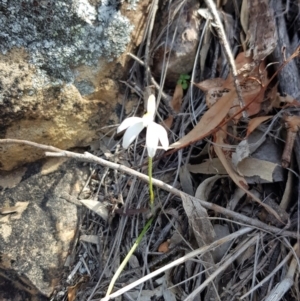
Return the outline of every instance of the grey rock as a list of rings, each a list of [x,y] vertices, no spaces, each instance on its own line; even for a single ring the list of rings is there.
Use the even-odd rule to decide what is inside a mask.
[[[110,0],[102,1],[98,8],[98,10],[86,0],[66,0],[62,1],[58,0],[44,1],[14,0],[8,1],[0,0],[0,53],[5,54],[14,47],[23,47],[30,55],[30,62],[36,66],[46,71],[48,75],[67,81],[73,81],[74,75],[72,71],[72,67],[82,64],[92,65],[96,64],[100,57],[104,57],[108,59],[112,59],[121,55],[125,50],[127,45],[130,41],[130,34],[133,28],[129,20],[118,11],[118,1]]]

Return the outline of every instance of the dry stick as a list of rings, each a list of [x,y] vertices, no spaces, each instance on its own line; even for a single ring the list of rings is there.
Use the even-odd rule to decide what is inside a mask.
[[[198,287],[183,301],[192,301],[208,284],[210,282],[222,272],[224,272],[230,264],[231,264],[243,253],[252,245],[256,242],[259,236],[260,235],[256,235],[247,242],[248,243],[243,244],[241,248],[236,252],[228,259],[216,270]]]
[[[252,228],[246,227],[235,232],[221,239],[217,240],[208,246],[206,245],[189,253],[178,259],[149,274],[134,282],[119,290],[107,297],[101,299],[100,301],[107,301],[117,297],[137,286],[154,277],[164,272],[189,260],[206,252],[208,252],[222,244],[229,241],[241,236],[252,231]]]
[[[145,51],[145,72],[146,86],[148,86],[150,82],[150,76],[151,73],[148,72],[149,64],[150,60],[150,56],[149,52],[150,50],[151,36],[153,30],[154,22],[157,10],[158,10],[158,0],[154,0],[152,3],[150,12],[151,16],[150,23],[148,28],[146,44]]]
[[[36,143],[25,140],[11,139],[0,139],[0,144],[23,144],[33,146],[44,150],[48,150],[52,152],[45,152],[45,155],[49,157],[62,157],[73,158],[82,161],[99,164],[106,167],[135,176],[147,183],[149,183],[149,178],[148,176],[123,165],[111,162],[98,157],[86,152],[83,154],[76,153],[68,151],[64,151],[54,147]],[[298,233],[280,229],[276,227],[268,225],[258,220],[253,219],[228,209],[222,207],[215,204],[211,203],[198,199],[186,194],[187,197],[192,198],[199,202],[204,208],[212,210],[218,213],[229,217],[237,221],[242,222],[265,231],[272,233],[276,235],[281,235],[294,238],[300,238]],[[183,192],[159,180],[153,178],[153,185],[154,185],[179,197],[180,197]]]
[[[285,277],[279,284],[274,287],[265,300],[266,301],[280,301],[287,291],[291,288],[294,283],[294,276],[298,265],[296,256],[292,258],[288,271]]]
[[[273,226],[270,226],[258,220],[253,219],[225,208],[196,198],[187,194],[186,193],[186,197],[193,198],[201,204],[204,208],[209,209],[221,214],[225,215],[238,221],[243,222],[254,227],[277,235],[281,235],[294,238],[299,238],[299,235],[295,232],[283,230]],[[72,158],[87,162],[99,164],[103,166],[111,168],[137,177],[143,181],[149,184],[149,179],[148,175],[143,174],[134,170],[123,165],[117,164],[97,157],[87,152],[83,154],[79,154],[67,151],[62,151],[59,153],[46,152],[45,155],[51,157],[65,157]],[[160,188],[165,190],[177,196],[181,197],[182,192],[172,186],[167,184],[162,181],[153,178],[153,184]]]
[[[240,299],[243,299],[247,297],[253,291],[260,287],[272,277],[281,269],[284,264],[286,264],[293,254],[294,252],[292,251],[296,251],[298,247],[298,244],[297,244],[292,248],[295,250],[291,250],[288,254],[278,265],[275,269],[260,282],[254,287],[249,291],[247,293],[240,297]],[[290,280],[290,274],[295,271],[293,270],[294,264],[292,268],[290,266],[289,272],[291,273],[288,273],[285,279],[289,278]],[[272,300],[274,299],[269,299],[269,301]],[[285,285],[287,284],[285,283],[284,283]],[[274,301],[276,300],[275,298]],[[282,287],[281,289],[283,289]]]
[[[220,40],[220,42],[223,46],[224,47],[225,55],[228,61],[234,80],[234,82],[239,102],[241,108],[244,108],[245,104],[243,100],[242,93],[238,78],[238,73],[235,64],[234,58],[228,41],[226,35],[223,25],[221,21],[215,4],[213,0],[205,0],[205,2],[213,17],[214,21],[214,25],[215,27]],[[246,118],[247,114],[245,110],[244,109],[242,113],[244,118]]]
[[[158,90],[156,91],[161,91],[161,97],[164,101],[164,103],[169,111],[173,116],[176,116],[177,114],[174,110],[169,104],[171,97],[165,93],[164,93],[162,89],[151,74],[151,71],[149,67],[148,66],[148,71],[150,76],[151,82],[155,87]],[[138,62],[141,66],[145,66],[144,62],[136,56],[131,53],[127,53],[128,57],[129,56]]]

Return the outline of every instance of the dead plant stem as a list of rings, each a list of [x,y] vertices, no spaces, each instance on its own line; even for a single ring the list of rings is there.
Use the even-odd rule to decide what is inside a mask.
[[[137,177],[144,182],[149,183],[149,179],[148,175],[143,174],[135,170],[120,164],[114,163],[98,157],[86,152],[84,154],[76,153],[68,151],[61,150],[52,146],[49,146],[25,140],[11,139],[0,139],[0,144],[23,144],[28,145],[42,149],[46,151],[45,154],[48,157],[63,157],[72,158],[81,161],[97,164]],[[299,234],[295,232],[285,230],[272,226],[266,224],[262,222],[243,215],[228,209],[222,207],[215,204],[194,198],[204,207],[204,208],[212,210],[218,213],[234,219],[235,221],[242,222],[250,226],[261,229],[261,230],[278,235],[295,238],[299,238]],[[170,185],[169,185],[162,181],[153,178],[153,185],[154,185],[179,197],[180,197],[183,192]],[[195,197],[186,194],[190,199]]]
[[[220,43],[223,45],[226,57],[232,73],[234,79],[234,83],[236,90],[239,102],[241,108],[244,108],[245,104],[243,100],[242,93],[238,78],[238,73],[236,68],[234,59],[225,31],[215,4],[213,0],[205,0],[205,2],[212,15],[214,21],[214,25],[215,27],[220,40]],[[245,110],[243,110],[243,117],[246,118],[247,114]]]

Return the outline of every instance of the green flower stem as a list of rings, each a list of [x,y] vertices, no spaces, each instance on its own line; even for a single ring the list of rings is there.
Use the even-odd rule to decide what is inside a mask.
[[[142,231],[138,237],[136,241],[128,253],[119,267],[116,272],[114,276],[111,281],[106,294],[106,297],[110,295],[112,291],[116,281],[125,267],[129,260],[131,256],[134,252],[138,246],[142,239],[145,234],[150,227],[154,218],[154,216],[152,216],[148,221],[144,227]]]
[[[152,175],[152,157],[148,157],[148,168],[149,184],[149,189],[150,201],[150,205],[153,210],[154,204],[154,194],[153,190]]]

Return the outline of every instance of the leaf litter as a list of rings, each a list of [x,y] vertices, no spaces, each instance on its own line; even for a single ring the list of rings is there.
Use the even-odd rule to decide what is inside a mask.
[[[172,149],[165,155],[161,150],[154,161],[153,176],[182,191],[180,196],[169,193],[159,188],[155,189],[156,219],[134,254],[134,256],[117,281],[115,292],[150,275],[148,279],[114,300],[223,300],[280,300],[279,296],[284,296],[288,300],[299,300],[299,280],[297,276],[299,241],[280,234],[282,230],[297,231],[299,219],[298,213],[299,193],[296,188],[299,184],[298,176],[299,162],[293,162],[293,150],[299,127],[299,100],[281,93],[289,90],[275,83],[272,77],[282,67],[267,56],[277,47],[276,18],[284,18],[284,14],[273,9],[268,1],[243,1],[243,7],[235,7],[219,2],[218,11],[228,15],[234,21],[226,24],[236,39],[229,39],[236,58],[237,77],[245,107],[241,107],[229,67],[216,33],[215,23],[208,27],[205,17],[199,15],[197,1],[188,0],[184,2],[176,1],[171,5],[167,0],[158,8],[154,29],[145,30],[144,42],[148,37],[162,47],[155,54],[155,62],[161,62],[159,74],[143,52],[146,43],[142,43],[138,56],[150,70],[153,82],[148,82],[156,87],[156,95],[163,93],[172,100],[167,104],[165,97],[157,109],[157,118],[168,130]],[[70,258],[69,284],[70,300],[100,300],[104,297],[112,276],[138,236],[149,217],[148,188],[138,177],[92,165],[90,179],[81,195],[81,201],[88,208],[82,207],[78,242]],[[104,148],[105,139],[101,138],[99,149],[106,149],[104,153],[94,148],[93,152],[102,157],[109,155],[110,159],[147,174],[145,146],[145,138],[142,134],[131,149],[125,152],[118,147],[120,140]],[[186,71],[180,57],[184,47],[177,51],[176,46],[184,43],[199,43],[200,53],[206,53],[205,59],[196,56],[192,44],[186,49],[193,49],[194,70]],[[226,215],[225,208],[278,228],[277,236],[261,227],[248,228],[246,223],[236,221]],[[126,95],[133,94],[138,95],[145,89],[140,79],[140,66],[136,63],[129,74]],[[185,92],[179,83],[178,70],[184,70],[182,74],[192,74],[188,88]],[[223,207],[224,213],[205,208],[199,204],[198,199]],[[292,10],[287,6],[287,21],[294,35],[292,24],[296,17]],[[205,40],[195,35],[195,28],[200,28],[209,39]],[[173,50],[165,35],[171,27],[170,33],[175,41]],[[240,9],[242,29],[233,11]],[[154,277],[150,274],[165,267],[169,268]],[[84,275],[88,276],[88,281],[76,286]],[[255,32],[255,20],[259,19],[259,29]],[[193,39],[186,38],[185,33],[193,33]],[[292,137],[285,144],[285,134]],[[282,155],[285,149],[285,156],[278,159],[277,153]],[[155,0],[151,5],[152,11],[157,4]],[[290,167],[287,175],[281,165],[285,168]],[[150,56],[156,51],[150,47]],[[292,56],[299,60],[296,51]],[[149,13],[149,20],[156,16]],[[159,81],[165,76],[166,82]],[[289,1],[295,7],[295,1]]]

